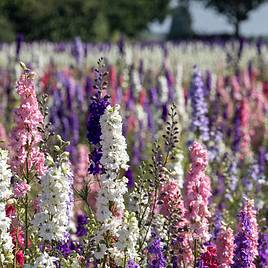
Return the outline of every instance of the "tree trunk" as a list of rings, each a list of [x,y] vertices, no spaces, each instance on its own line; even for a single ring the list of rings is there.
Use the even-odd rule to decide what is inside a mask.
[[[235,27],[234,32],[234,36],[237,38],[241,37],[240,36],[240,21],[237,20],[234,25],[234,29]]]

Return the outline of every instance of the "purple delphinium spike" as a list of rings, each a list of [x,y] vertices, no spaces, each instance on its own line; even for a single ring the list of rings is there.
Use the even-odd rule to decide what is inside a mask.
[[[88,223],[88,219],[86,215],[81,214],[77,216],[77,224],[76,235],[79,237],[85,236],[87,233],[87,228],[84,226]]]
[[[209,126],[208,128],[209,123],[207,115],[208,113],[208,109],[204,94],[205,87],[200,73],[196,66],[195,66],[193,70],[192,83],[190,89],[190,97],[191,101],[192,113],[191,131],[192,131],[200,138],[202,142],[205,142],[209,140]]]
[[[268,233],[261,233],[259,236],[258,253],[259,253],[260,261],[261,266],[259,267],[268,267]]]
[[[109,98],[107,95],[103,97],[102,98],[98,92],[96,95],[91,98],[91,102],[89,106],[89,115],[87,123],[87,127],[88,131],[87,136],[89,142],[95,145],[99,143],[100,141],[101,131],[100,122],[99,122],[101,115],[103,115],[106,108],[109,104]]]
[[[101,94],[103,89],[106,89],[107,83],[104,79],[104,76],[108,74],[99,69],[95,69],[96,80],[96,84],[94,87],[97,91],[95,95],[91,99],[89,106],[89,115],[87,123],[87,136],[89,143],[91,143],[93,147],[90,157],[90,161],[89,172],[91,174],[97,174],[102,173],[102,168],[100,163],[101,155],[102,157],[102,152],[100,143],[101,139],[101,134],[100,117],[104,114],[106,107],[110,104],[108,95],[102,96]],[[102,65],[102,60],[99,61],[100,68],[102,68],[101,63]]]
[[[81,64],[84,54],[84,49],[83,44],[80,38],[81,37],[76,37],[74,41],[73,47],[72,49],[72,53],[76,60],[76,62],[79,66]]]
[[[258,227],[256,219],[256,212],[253,206],[253,200],[246,200],[244,205],[242,209],[239,214],[238,219],[237,233],[235,237],[234,263],[231,268],[240,268],[242,267],[247,268],[251,268],[255,267],[255,259],[258,253]]]
[[[166,266],[166,261],[165,257],[163,253],[163,249],[162,247],[160,238],[154,233],[152,235],[152,240],[149,244],[147,248],[150,256],[149,257],[148,267],[151,268],[165,268]]]

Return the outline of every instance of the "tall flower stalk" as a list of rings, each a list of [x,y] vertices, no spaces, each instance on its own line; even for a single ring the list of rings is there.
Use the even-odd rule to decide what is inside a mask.
[[[97,255],[98,260],[103,258],[104,263],[111,263],[114,261],[120,262],[124,257],[124,253],[116,245],[113,241],[117,241],[119,238],[119,232],[123,222],[123,217],[125,208],[124,201],[124,194],[128,191],[127,186],[128,181],[126,177],[120,177],[119,174],[120,170],[127,170],[129,158],[126,149],[127,147],[125,139],[122,134],[122,119],[119,113],[120,106],[116,105],[115,107],[108,106],[100,119],[101,129],[101,144],[103,153],[100,162],[103,167],[104,171],[99,180],[100,188],[97,198],[97,205],[96,218],[101,224],[101,226],[97,233],[96,240],[99,249]],[[112,258],[109,261],[104,258],[106,254]]]
[[[195,65],[193,72],[192,81],[192,83],[190,89],[190,94],[192,113],[192,119],[190,128],[193,133],[195,134],[196,138],[198,138],[203,142],[207,142],[209,139],[209,122],[207,114],[208,114],[208,110],[207,103],[205,97],[205,86],[200,72]]]
[[[73,194],[72,190],[73,178],[73,174],[70,165],[68,152],[61,152],[55,161],[49,156],[47,162],[49,168],[46,174],[41,179],[40,209],[40,212],[36,214],[33,220],[34,226],[38,229],[39,235],[43,240],[45,242],[57,241],[58,242],[67,241],[69,234],[70,223],[73,206]],[[59,147],[61,151],[64,146],[59,135],[57,139],[61,141],[61,146]]]
[[[234,265],[233,263],[232,267],[235,268],[241,267],[250,268],[255,268],[255,261],[258,254],[258,227],[256,217],[256,212],[254,208],[254,204],[253,200],[245,200],[245,204],[239,214],[238,218],[237,233],[235,237]]]
[[[195,260],[196,262],[196,255],[200,244],[202,244],[210,239],[209,228],[209,219],[211,215],[208,209],[209,199],[211,195],[210,178],[205,174],[205,170],[208,164],[208,155],[207,151],[203,148],[201,144],[194,142],[190,148],[190,156],[191,164],[190,169],[186,176],[184,187],[184,191],[185,195],[184,197],[185,209],[185,217],[189,223],[190,230],[194,242]]]
[[[233,264],[234,248],[234,238],[232,229],[229,227],[222,226],[219,231],[216,238],[216,243],[217,259],[219,264],[218,268],[229,268]]]
[[[42,139],[42,136],[39,129],[44,123],[44,117],[39,109],[34,86],[34,73],[21,62],[22,71],[19,80],[17,81],[16,90],[20,97],[20,107],[15,112],[15,125],[13,129],[10,142],[11,154],[10,166],[13,172],[19,179],[20,183],[22,179],[28,185],[33,181],[35,177],[44,175],[46,170],[45,163],[45,154],[40,150],[39,146]],[[24,209],[25,251],[28,247],[29,227],[29,198],[27,192],[23,199]]]

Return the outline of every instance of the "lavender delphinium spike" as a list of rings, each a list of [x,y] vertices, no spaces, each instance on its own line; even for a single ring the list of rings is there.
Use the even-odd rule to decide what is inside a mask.
[[[192,111],[191,131],[195,133],[196,136],[200,138],[202,142],[205,142],[209,140],[209,129],[208,124],[209,126],[208,116],[207,118],[208,111],[207,104],[205,99],[204,92],[205,88],[203,80],[199,71],[196,66],[195,66],[193,70],[192,83],[190,89],[190,95]]]
[[[81,37],[76,37],[74,41],[73,47],[72,49],[72,53],[76,60],[76,62],[79,66],[82,62],[82,61],[84,54],[84,49],[83,44],[80,38]]]
[[[256,219],[256,212],[254,208],[253,200],[245,200],[245,204],[239,214],[238,221],[238,225],[237,230],[238,232],[235,237],[234,263],[231,268],[254,268],[255,266],[254,262],[258,253],[258,227]]]
[[[259,236],[258,250],[260,261],[260,267],[268,267],[268,233],[261,233]]]

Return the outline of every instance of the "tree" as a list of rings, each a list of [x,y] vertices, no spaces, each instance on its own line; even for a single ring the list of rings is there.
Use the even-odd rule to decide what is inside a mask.
[[[187,1],[181,1],[179,5],[176,6],[172,12],[172,20],[169,33],[168,35],[168,39],[173,40],[175,40],[179,38],[183,38],[191,36],[193,34],[192,25],[192,19],[191,14],[189,8],[189,2]]]
[[[12,29],[17,33],[23,33],[26,40],[40,40],[45,39],[54,41],[69,40],[75,36],[79,36],[86,41],[106,41],[111,39],[115,34],[119,32],[123,33],[127,36],[134,37],[141,31],[147,27],[148,23],[154,20],[163,20],[168,12],[170,0],[77,0],[0,0],[0,10],[1,14],[10,24]]]
[[[235,37],[239,37],[240,35],[240,26],[241,22],[247,20],[251,11],[255,9],[259,6],[265,2],[267,2],[267,0],[196,0],[194,1],[204,2],[206,6],[206,7],[210,7],[214,8],[217,12],[222,14],[227,17],[227,20],[233,25],[234,29],[234,33]]]

